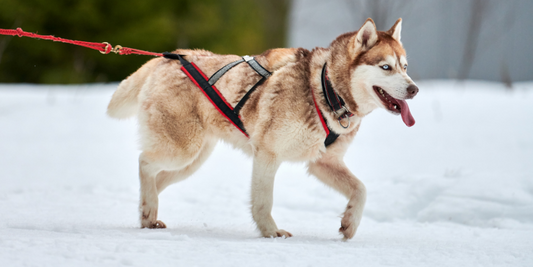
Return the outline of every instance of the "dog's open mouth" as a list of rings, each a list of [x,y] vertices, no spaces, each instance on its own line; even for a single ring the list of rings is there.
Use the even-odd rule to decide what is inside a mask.
[[[415,124],[415,120],[410,112],[408,104],[405,100],[396,99],[391,96],[384,90],[380,87],[374,85],[373,88],[385,107],[390,111],[395,114],[401,114],[402,119],[409,128]]]

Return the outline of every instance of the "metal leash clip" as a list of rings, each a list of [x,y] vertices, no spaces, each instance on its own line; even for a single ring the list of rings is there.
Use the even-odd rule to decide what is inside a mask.
[[[117,45],[113,48],[111,44],[107,42],[104,42],[102,43],[106,45],[104,51],[100,51],[100,53],[105,54],[109,54],[107,53],[113,52],[117,54],[119,54],[121,49],[124,48],[120,45]],[[109,52],[108,50],[109,48]]]

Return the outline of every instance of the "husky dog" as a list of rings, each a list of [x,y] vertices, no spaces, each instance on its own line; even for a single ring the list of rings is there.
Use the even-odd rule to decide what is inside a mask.
[[[347,197],[348,201],[339,230],[346,240],[353,237],[360,223],[366,199],[366,189],[362,182],[352,174],[343,161],[344,154],[358,131],[362,118],[378,107],[384,108],[394,114],[399,114],[407,126],[413,126],[414,120],[405,99],[412,99],[419,90],[407,74],[406,54],[401,42],[401,18],[387,32],[377,31],[373,19],[368,19],[358,31],[343,34],[334,40],[328,48],[316,48],[311,51],[301,48],[273,49],[255,57],[256,61],[273,74],[252,93],[239,113],[249,137],[244,135],[216,110],[210,101],[181,69],[180,61],[166,58],[152,59],[121,83],[110,101],[107,112],[110,117],[123,119],[137,114],[140,130],[141,154],[139,158],[140,194],[140,221],[143,228],[166,228],[165,224],[158,219],[158,195],[169,185],[185,179],[197,170],[208,157],[219,140],[229,143],[253,157],[252,185],[251,190],[252,216],[263,237],[291,237],[292,233],[278,228],[272,216],[274,176],[283,161],[306,162],[309,173]],[[217,83],[218,89],[228,103],[234,106],[261,77],[246,64],[240,64],[228,71]],[[179,49],[174,52],[193,62],[207,75],[211,75],[225,65],[241,58],[234,55],[218,55],[208,51]],[[342,117],[329,106],[322,87],[322,73],[327,73],[327,78],[333,89],[343,101],[343,108],[352,115]],[[340,136],[330,146],[325,146],[326,128]]]

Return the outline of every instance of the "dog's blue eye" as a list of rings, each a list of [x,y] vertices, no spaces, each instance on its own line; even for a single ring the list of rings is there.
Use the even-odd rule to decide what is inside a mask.
[[[384,70],[389,70],[392,68],[388,65],[384,65],[380,67]]]
[[[405,70],[406,68],[407,70],[407,64],[406,64],[403,66]]]

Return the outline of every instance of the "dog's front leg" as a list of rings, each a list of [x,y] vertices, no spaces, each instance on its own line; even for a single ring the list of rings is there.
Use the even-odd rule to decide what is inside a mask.
[[[273,204],[273,190],[275,175],[281,163],[275,157],[266,153],[256,152],[254,155],[251,193],[252,201],[252,215],[255,222],[263,237],[291,237],[292,234],[284,230],[278,229],[276,224],[271,215],[271,212]]]
[[[349,199],[344,215],[341,221],[341,226],[339,230],[344,236],[344,240],[352,238],[355,234],[360,223],[366,199],[366,189],[363,183],[358,178],[353,175],[340,158],[330,155],[326,155],[315,162],[309,163],[309,172],[315,176],[320,180],[329,186],[335,189],[344,195]]]

